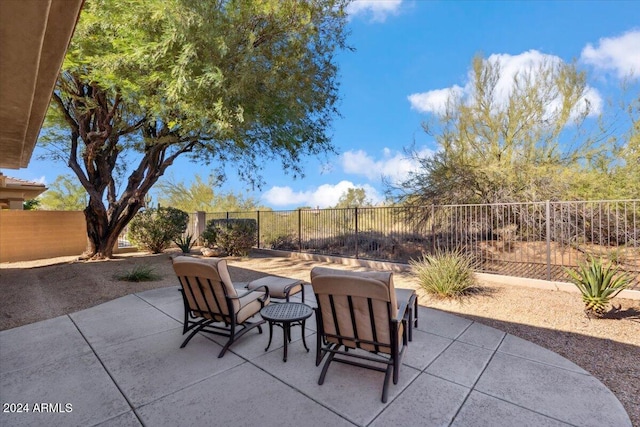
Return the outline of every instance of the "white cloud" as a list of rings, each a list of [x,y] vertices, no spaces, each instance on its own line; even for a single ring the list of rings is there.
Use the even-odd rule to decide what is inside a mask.
[[[383,159],[376,160],[363,150],[352,151],[348,151],[342,154],[340,161],[344,172],[352,174],[365,176],[372,181],[379,181],[383,176],[388,179],[393,183],[397,183],[405,180],[410,172],[416,170],[418,166],[416,161],[399,152],[393,152],[386,147],[383,151]],[[419,153],[420,157],[430,155],[433,151],[423,148]]]
[[[500,54],[493,54],[484,60],[493,64],[499,64],[500,70],[500,75],[493,94],[496,107],[505,107],[514,87],[514,82],[529,76],[534,80],[541,77],[537,73],[543,65],[552,66],[561,64],[563,60],[559,57],[542,53],[535,50],[531,50],[518,55]],[[462,87],[455,85],[449,88],[433,90],[421,93],[415,93],[407,96],[412,108],[421,112],[428,113],[442,114],[445,110],[449,97],[454,96],[468,100],[472,99],[474,91],[473,78],[473,70],[470,70],[467,76],[467,80]],[[589,115],[594,116],[601,112],[603,101],[598,91],[592,87],[587,86],[583,99],[578,103],[580,111],[575,111],[574,115],[578,114],[588,103],[591,109]],[[561,105],[561,99],[549,103],[548,108],[549,113]]]
[[[355,0],[347,6],[346,10],[349,15],[354,16],[360,14],[364,15],[369,14],[371,15],[371,22],[383,22],[386,20],[387,16],[397,14],[403,0]]]
[[[341,196],[350,188],[364,188],[368,198],[375,204],[380,203],[383,199],[376,189],[369,185],[356,185],[349,181],[344,180],[336,184],[324,184],[312,190],[304,191],[294,191],[291,187],[285,186],[286,187],[274,186],[260,197],[272,206],[307,206],[323,208],[334,206],[337,204]]]
[[[600,39],[596,48],[591,44],[587,44],[581,54],[581,60],[586,63],[603,70],[613,70],[619,78],[623,78],[628,76],[635,77],[640,77],[640,30],[635,30],[626,33],[619,37],[605,38]]]
[[[413,94],[408,97],[411,104],[412,108],[422,112],[432,112],[438,114],[443,114],[446,110],[447,103],[451,97],[461,96],[463,93],[463,88],[457,85],[455,85],[450,88],[439,89],[426,92]]]
[[[269,203],[276,206],[297,205],[305,205],[310,193],[300,192],[296,193],[289,186],[282,187],[278,186],[274,186],[263,194],[261,198],[265,200]]]
[[[554,55],[543,54],[535,50],[531,50],[518,55],[500,54],[491,54],[485,61],[494,65],[499,65],[500,77],[496,85],[495,92],[495,97],[500,105],[505,105],[513,89],[514,79],[522,79],[530,76],[534,82],[539,76],[535,75],[541,66],[556,66],[562,63],[562,59]],[[472,75],[471,69],[468,76],[471,82]],[[468,86],[472,86],[470,82],[466,82]],[[469,93],[471,88],[466,88]]]

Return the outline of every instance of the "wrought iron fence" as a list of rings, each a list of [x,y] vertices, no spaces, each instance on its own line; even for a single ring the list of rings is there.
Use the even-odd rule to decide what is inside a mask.
[[[615,200],[611,201],[586,201],[434,206],[420,207],[372,207],[337,209],[304,209],[296,210],[208,213],[198,221],[192,219],[190,229],[195,236],[204,227],[203,223],[211,219],[252,218],[258,223],[257,247],[264,248],[404,263],[439,250],[460,249],[474,258],[478,271],[547,280],[567,280],[565,268],[573,266],[591,256],[603,257],[620,265],[624,270],[640,275],[640,200]]]
[[[118,237],[117,247],[120,249],[129,248],[131,248],[135,246],[129,239],[128,234],[129,226],[126,226],[124,230],[122,232]]]

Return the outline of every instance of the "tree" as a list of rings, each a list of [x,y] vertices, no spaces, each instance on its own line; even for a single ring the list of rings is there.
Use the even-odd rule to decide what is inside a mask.
[[[54,91],[42,141],[56,157],[66,162],[89,194],[88,204],[84,210],[90,244],[89,256],[95,259],[110,257],[118,236],[144,203],[145,196],[176,158],[183,155],[204,164],[238,162],[239,175],[251,184],[260,185],[260,167],[267,159],[281,159],[284,171],[301,174],[299,161],[302,156],[319,154],[333,149],[326,131],[337,111],[338,85],[334,52],[346,47],[344,0],[264,0],[260,1],[130,0],[87,0],[85,4]]]
[[[234,194],[233,192],[221,193],[216,193],[215,188],[219,185],[216,177],[210,176],[206,183],[197,173],[189,187],[183,182],[176,182],[171,179],[158,182],[156,187],[158,191],[158,201],[160,205],[174,207],[187,212],[194,212],[198,211],[211,212],[222,212],[245,211],[255,210],[259,209],[256,201],[252,197],[246,198],[241,194]]]
[[[29,200],[25,200],[23,203],[23,210],[38,210],[38,209],[40,205],[40,200],[38,199],[31,199]]]
[[[87,193],[83,187],[70,175],[61,175],[56,178],[47,191],[42,194],[39,198],[40,202],[40,209],[47,210],[59,210],[78,211],[83,209],[87,203]]]
[[[593,112],[589,100],[585,74],[577,70],[575,64],[547,61],[534,68],[516,75],[511,82],[511,91],[506,95],[502,92],[500,63],[477,57],[473,62],[470,90],[466,96],[456,91],[448,100],[446,110],[438,115],[436,125],[426,123],[423,128],[436,139],[439,149],[434,155],[426,157],[414,155],[421,168],[398,186],[398,200],[415,205],[538,201],[563,199],[575,193],[577,183],[593,178],[594,164],[600,159],[612,159],[612,151],[603,136],[607,133],[606,123],[596,131],[589,128],[588,118]]]
[[[350,188],[342,194],[339,199],[338,203],[336,204],[335,208],[350,208],[367,206],[371,206],[371,200],[367,198],[366,192],[364,188]]]
[[[621,101],[620,104],[611,106],[618,114],[609,121],[614,123],[618,129],[625,129],[628,123],[628,129],[621,134],[607,134],[606,144],[611,148],[589,158],[582,174],[575,175],[572,181],[572,191],[571,198],[594,199],[636,199],[640,193],[640,97],[636,96],[630,100]]]

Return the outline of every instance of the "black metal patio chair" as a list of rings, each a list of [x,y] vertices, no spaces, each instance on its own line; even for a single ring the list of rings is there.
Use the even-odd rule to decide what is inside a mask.
[[[367,272],[366,277],[355,274],[344,275],[339,272],[332,274],[324,269],[320,271],[313,269],[311,275],[311,280],[317,303],[316,314],[317,330],[316,367],[326,358],[317,384],[323,385],[330,364],[334,361],[385,373],[381,401],[387,402],[389,381],[393,375],[393,384],[398,383],[401,361],[408,343],[406,320],[407,302],[397,303],[390,272]],[[353,351],[358,348],[365,351]],[[380,362],[387,367],[379,366]]]
[[[256,328],[262,333],[261,324],[266,322],[261,318],[254,322],[248,321],[270,302],[268,287],[262,287],[239,294],[232,283],[225,260],[216,258],[200,259],[182,256],[173,259],[173,268],[180,282],[184,306],[184,315],[183,334],[193,330],[181,345],[183,349],[198,332],[204,332],[229,337],[218,357],[223,357],[228,348],[236,341],[251,329]]]

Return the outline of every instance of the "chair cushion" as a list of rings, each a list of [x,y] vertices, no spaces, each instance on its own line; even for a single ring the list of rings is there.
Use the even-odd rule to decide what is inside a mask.
[[[283,277],[271,276],[268,276],[249,282],[246,288],[252,290],[262,286],[267,286],[271,297],[284,299],[286,297],[286,290],[288,286],[290,288],[289,293],[290,296],[302,291],[302,280],[294,279]]]
[[[240,308],[236,316],[238,324],[242,323],[259,312],[263,306],[258,299],[264,296],[264,292],[255,291],[257,292],[252,292],[240,298]],[[266,305],[269,303],[269,299],[263,304]]]
[[[215,292],[215,299],[211,293],[208,286],[204,286],[205,298],[209,304],[209,307],[214,308],[216,304],[213,300],[217,299],[221,306],[221,312],[226,315],[229,314],[227,308],[223,288],[226,288],[226,294],[231,297],[236,297],[237,293],[231,281],[227,266],[226,260],[217,258],[212,258],[202,259],[184,256],[179,256],[173,259],[173,267],[183,287],[194,287],[190,290],[185,288],[185,294],[189,302],[189,307],[193,309],[198,308],[203,309],[206,305],[201,293],[196,287],[197,281],[210,280]],[[233,311],[237,313],[241,306],[239,300],[233,300]]]
[[[348,337],[357,337],[362,340],[375,341],[381,345],[375,346],[364,342],[358,346],[369,351],[376,351],[386,353],[391,353],[391,340],[389,326],[389,307],[394,307],[391,303],[387,285],[378,280],[350,275],[315,275],[312,280],[312,285],[317,296],[323,322],[324,333],[338,335],[347,338],[342,341],[343,345],[354,348],[358,345],[354,341],[350,341]],[[402,323],[399,324],[398,340],[402,340]],[[338,342],[337,338],[327,337],[328,342]],[[373,316],[369,315],[369,300],[370,298]],[[335,310],[335,319],[332,309],[332,305]],[[376,333],[374,339],[374,328]]]

